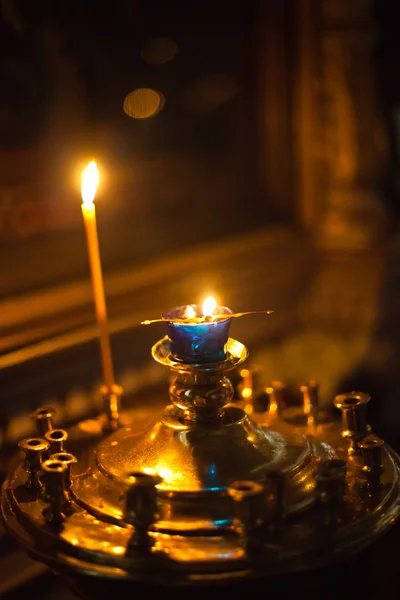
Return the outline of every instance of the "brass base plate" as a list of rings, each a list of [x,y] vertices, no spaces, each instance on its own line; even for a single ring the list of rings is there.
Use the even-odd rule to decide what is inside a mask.
[[[314,503],[313,471],[321,459],[328,457],[348,457],[337,423],[311,424],[295,427],[268,413],[258,416],[258,427],[247,416],[239,418],[238,405],[230,408],[232,422],[225,427],[238,428],[249,447],[253,473],[262,477],[263,469],[259,456],[264,456],[267,465],[274,460],[286,471],[288,482],[285,494],[285,516],[278,526],[265,529],[255,552],[246,549],[245,541],[230,525],[233,512],[223,491],[208,488],[209,476],[192,480],[190,485],[176,486],[173,478],[160,489],[162,515],[153,532],[155,543],[151,551],[128,557],[124,554],[133,529],[122,522],[122,486],[118,461],[122,464],[128,450],[156,431],[162,439],[181,435],[185,447],[190,431],[186,429],[171,430],[172,415],[168,412],[144,434],[135,433],[135,411],[124,415],[124,421],[131,421],[130,427],[118,431],[102,442],[95,453],[91,450],[79,458],[78,469],[73,478],[74,511],[59,528],[46,524],[42,512],[46,505],[35,493],[25,488],[26,474],[19,466],[4,483],[1,507],[4,523],[31,555],[69,577],[102,577],[118,582],[132,580],[155,584],[192,586],[217,584],[314,568],[335,562],[359,551],[387,530],[399,516],[400,473],[400,459],[387,444],[383,449],[384,471],[382,488],[372,493],[364,489],[360,461],[357,456],[349,461],[344,511],[329,520],[325,511]],[[224,485],[235,472],[233,468],[220,475],[220,483]],[[110,456],[118,446],[123,449],[119,459]],[[278,449],[274,455],[274,443],[278,440]],[[224,504],[218,504],[218,497],[224,498]],[[211,439],[218,436],[218,432],[212,432]],[[129,459],[136,464],[133,452]]]

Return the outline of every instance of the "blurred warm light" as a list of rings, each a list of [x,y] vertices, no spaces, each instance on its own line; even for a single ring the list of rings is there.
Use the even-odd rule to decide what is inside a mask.
[[[158,475],[163,479],[163,481],[167,483],[173,480],[175,474],[172,470],[167,467],[162,467],[164,466],[160,465],[157,470]]]
[[[242,398],[244,399],[248,399],[252,397],[253,392],[251,387],[244,387],[241,392]]]
[[[148,64],[157,65],[165,64],[174,58],[178,49],[176,43],[170,38],[159,37],[155,38],[152,38],[146,41],[141,51],[141,56]]]
[[[272,414],[276,414],[278,411],[278,405],[275,394],[275,390],[273,387],[269,386],[265,390],[268,395],[270,400],[269,409],[269,413]]]
[[[124,112],[129,116],[136,119],[145,119],[156,115],[161,111],[165,103],[165,97],[159,92],[149,88],[138,88],[129,93],[124,100],[123,107]]]
[[[189,305],[186,308],[185,313],[185,317],[189,319],[197,317],[196,316],[196,312],[193,306]]]
[[[202,311],[204,316],[210,316],[214,314],[217,305],[215,300],[213,296],[208,296],[210,297],[207,297],[202,306]]]
[[[214,74],[209,76],[205,79],[196,83],[187,91],[186,98],[190,108],[196,111],[201,112],[212,110],[229,101],[237,94],[237,84],[230,76],[223,74]]]
[[[155,469],[147,467],[143,467],[142,470],[145,473],[149,475],[155,475],[156,473]]]
[[[99,175],[96,163],[93,161],[91,161],[84,171],[82,176],[81,191],[82,201],[86,206],[93,204],[98,184],[99,179]]]
[[[243,386],[241,390],[241,397],[244,399],[249,399],[252,397],[253,393],[253,387],[252,374],[250,370],[248,369],[241,369],[240,374],[243,380]]]
[[[173,472],[170,468],[166,467],[165,467],[161,464],[162,465],[158,465],[156,469],[147,467],[145,467],[141,470],[145,473],[151,475],[158,475],[162,478],[164,482],[169,483],[173,480],[175,474],[175,477],[177,474]]]

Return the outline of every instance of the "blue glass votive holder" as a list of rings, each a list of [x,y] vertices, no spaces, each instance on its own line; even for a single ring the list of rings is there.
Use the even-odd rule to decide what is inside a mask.
[[[202,306],[193,304],[176,307],[162,314],[162,318],[167,321],[167,333],[170,341],[171,355],[176,360],[188,364],[202,364],[222,362],[226,357],[225,347],[228,341],[231,322],[229,315],[233,314],[228,307],[216,306],[214,313],[220,315],[227,315],[227,318],[220,317],[214,320],[210,319],[201,323],[181,323],[173,322],[174,319],[186,319],[188,314],[202,317]]]

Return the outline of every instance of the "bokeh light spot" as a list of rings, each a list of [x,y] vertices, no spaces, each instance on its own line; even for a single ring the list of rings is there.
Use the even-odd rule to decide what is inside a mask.
[[[156,115],[161,111],[165,103],[165,97],[159,92],[149,88],[137,88],[128,94],[124,100],[123,107],[124,112],[129,116],[136,119],[145,119]]]
[[[199,112],[206,112],[214,109],[234,98],[237,93],[237,87],[236,83],[230,76],[222,74],[214,74],[209,76],[205,79],[197,82],[188,89],[186,96],[186,100],[189,107],[193,110]]]
[[[174,58],[178,50],[176,43],[170,38],[159,37],[155,38],[152,38],[146,41],[140,53],[145,62],[152,65],[159,65],[167,63]]]

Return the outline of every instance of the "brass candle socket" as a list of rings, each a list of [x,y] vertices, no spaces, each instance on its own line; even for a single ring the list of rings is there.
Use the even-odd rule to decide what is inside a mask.
[[[304,416],[307,421],[308,425],[312,425],[316,423],[318,418],[319,404],[319,383],[314,380],[308,382],[303,384],[300,388],[303,398],[303,408]]]
[[[283,382],[279,381],[274,381],[266,390],[269,397],[269,414],[277,415],[275,414],[281,415],[284,408],[284,403],[283,394],[285,387]]]
[[[162,480],[159,476],[155,476],[141,472],[134,472],[126,477],[125,481],[128,487],[125,493],[124,500],[124,518],[126,522],[134,527],[134,532],[129,541],[126,553],[129,555],[133,553],[148,550],[155,543],[149,532],[151,526],[157,519],[157,486]]]
[[[329,459],[323,462],[315,475],[316,485],[315,492],[317,503],[320,507],[321,511],[321,519],[320,524],[322,528],[320,533],[323,537],[323,532],[327,527],[330,532],[334,529],[341,520],[346,506],[345,502],[346,480],[347,466],[344,460]]]
[[[34,419],[39,436],[44,437],[46,433],[54,428],[54,419],[56,412],[55,408],[49,407],[41,407],[32,413],[31,416]]]
[[[50,454],[55,454],[55,453],[64,451],[64,446],[68,438],[68,434],[65,430],[61,429],[51,429],[45,433],[45,439],[49,442],[50,446]]]
[[[235,517],[233,522],[236,529],[243,538],[245,550],[251,552],[256,551],[262,544],[258,534],[260,529],[265,523],[267,516],[267,510],[265,492],[264,486],[260,483],[248,480],[232,482],[227,491],[228,495],[232,498],[235,504],[235,508],[234,513]]]
[[[336,396],[334,400],[334,406],[342,411],[342,437],[349,441],[349,446],[348,451],[350,455],[361,454],[359,447],[359,442],[372,430],[367,423],[366,416],[366,405],[371,400],[368,394],[361,392],[351,392]]]
[[[99,389],[102,397],[103,412],[104,416],[103,431],[106,434],[116,430],[120,425],[121,398],[123,393],[123,389],[121,386],[114,384],[111,389],[104,385]]]
[[[23,465],[24,470],[28,472],[29,474],[28,478],[25,483],[26,487],[34,490],[41,491],[43,487],[39,477],[42,466],[42,460],[44,453],[48,451],[50,445],[48,441],[40,438],[28,438],[23,440],[19,444],[19,448],[25,453],[25,459]]]
[[[367,490],[378,490],[382,488],[382,484],[381,477],[384,472],[384,467],[382,461],[382,449],[384,445],[384,441],[378,437],[373,435],[369,435],[362,440],[359,445],[362,453],[364,464],[362,471],[365,476],[366,480],[364,485]]]
[[[42,465],[45,488],[44,499],[50,504],[43,511],[43,515],[48,523],[59,525],[66,519],[66,515],[70,512],[71,504],[66,494],[65,487],[65,474],[68,468],[66,463],[52,459],[47,459]]]
[[[73,465],[77,463],[77,458],[73,454],[63,451],[50,455],[50,459],[56,461],[61,462],[67,466],[64,472],[64,482],[65,490],[70,490],[72,484],[71,473],[72,464]]]

